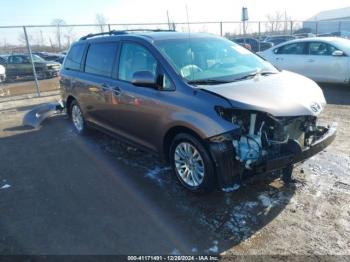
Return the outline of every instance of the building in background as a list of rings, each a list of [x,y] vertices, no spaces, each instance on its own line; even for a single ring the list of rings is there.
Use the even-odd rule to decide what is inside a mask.
[[[306,31],[320,35],[320,34],[340,36],[346,37],[350,37],[350,7],[344,7],[346,8],[335,9],[321,12],[317,14],[303,22],[303,29]]]

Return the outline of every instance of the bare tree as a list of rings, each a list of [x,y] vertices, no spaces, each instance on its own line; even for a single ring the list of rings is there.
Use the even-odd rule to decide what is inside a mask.
[[[70,48],[69,47],[76,36],[77,35],[73,32],[73,28],[71,26],[69,29],[68,27],[64,35],[64,36],[66,40],[66,48]]]
[[[273,33],[274,32],[282,31],[281,30],[283,27],[284,23],[284,19],[285,15],[281,12],[277,11],[273,14],[270,14],[266,15],[267,22],[266,23],[266,30]]]
[[[44,31],[40,30],[40,39],[41,45],[45,45],[44,36],[43,37],[43,32]]]
[[[57,18],[51,22],[52,25],[56,26],[55,31],[55,35],[59,50],[61,50],[62,46],[62,26],[66,24],[66,23],[63,19]]]
[[[24,32],[23,33],[21,32],[18,37],[18,42],[19,40],[20,44],[26,46],[27,42],[26,44],[26,40]],[[29,43],[32,43],[33,41],[33,36],[31,34],[27,34]]]
[[[49,37],[49,40],[52,52],[54,49],[54,47],[51,37]]]
[[[96,14],[95,21],[97,25],[97,31],[98,29],[100,33],[101,31],[101,33],[105,31],[105,27],[107,23],[108,19],[102,14]]]

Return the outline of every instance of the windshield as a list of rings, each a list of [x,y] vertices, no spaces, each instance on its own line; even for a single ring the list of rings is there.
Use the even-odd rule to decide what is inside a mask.
[[[346,53],[346,55],[350,55],[350,40],[346,39],[338,38],[334,40],[334,42],[340,50]]]
[[[44,59],[37,55],[33,54],[32,55],[33,62],[41,62],[46,61]],[[29,55],[28,58],[30,61]]]
[[[211,79],[226,81],[233,81],[245,75],[251,74],[255,72],[278,72],[276,68],[261,58],[255,55],[246,49],[228,40],[221,38],[194,38],[190,39],[161,40],[155,43],[158,48],[167,58],[181,76],[187,81],[197,81]]]

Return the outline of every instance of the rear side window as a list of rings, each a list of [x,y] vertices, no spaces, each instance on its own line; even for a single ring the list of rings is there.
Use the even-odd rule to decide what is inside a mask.
[[[94,43],[90,45],[87,55],[86,60],[85,68],[85,72],[94,74],[102,76],[110,77],[111,76],[115,59],[117,50],[117,43],[108,42],[106,43]]]
[[[84,45],[82,44],[78,45],[75,45],[71,47],[70,51],[67,56],[65,60],[64,68],[70,70],[75,70],[79,72],[82,59],[84,52]]]

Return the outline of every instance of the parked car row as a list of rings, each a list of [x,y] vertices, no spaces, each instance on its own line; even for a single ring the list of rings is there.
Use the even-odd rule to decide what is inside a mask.
[[[285,35],[262,36],[261,36],[257,38],[250,37],[230,38],[230,40],[241,45],[242,46],[254,52],[263,51],[281,43],[282,43],[299,38],[303,38],[308,37],[315,36],[315,35],[308,33],[304,33],[306,34]]]
[[[272,47],[273,45],[273,43],[266,42],[257,40],[258,39],[252,38],[247,37],[245,38],[234,38],[232,41],[254,52],[262,51]]]
[[[246,37],[231,38],[229,39],[239,44],[254,52],[263,51],[267,49],[282,43],[292,40],[304,38],[317,37],[312,33],[297,33],[299,34],[287,35],[279,35],[265,36],[261,36],[256,38],[252,37]],[[334,32],[321,34],[317,35],[319,37],[335,37],[350,38],[350,32],[342,31],[340,32]]]
[[[11,54],[13,55],[0,56],[0,81],[5,81],[6,78],[9,81],[13,80],[18,78],[29,77],[33,76],[33,67],[31,63],[30,54]],[[38,78],[42,79],[54,77],[58,75],[60,68],[60,63],[52,61],[48,61],[33,53],[32,57]]]
[[[61,65],[64,59],[65,55],[66,54],[60,53],[56,53],[40,52],[34,52],[32,53],[42,58],[47,61],[54,61],[60,63]]]
[[[337,31],[335,32],[325,33],[317,35],[320,37],[340,37],[350,39],[350,32],[346,31]]]

